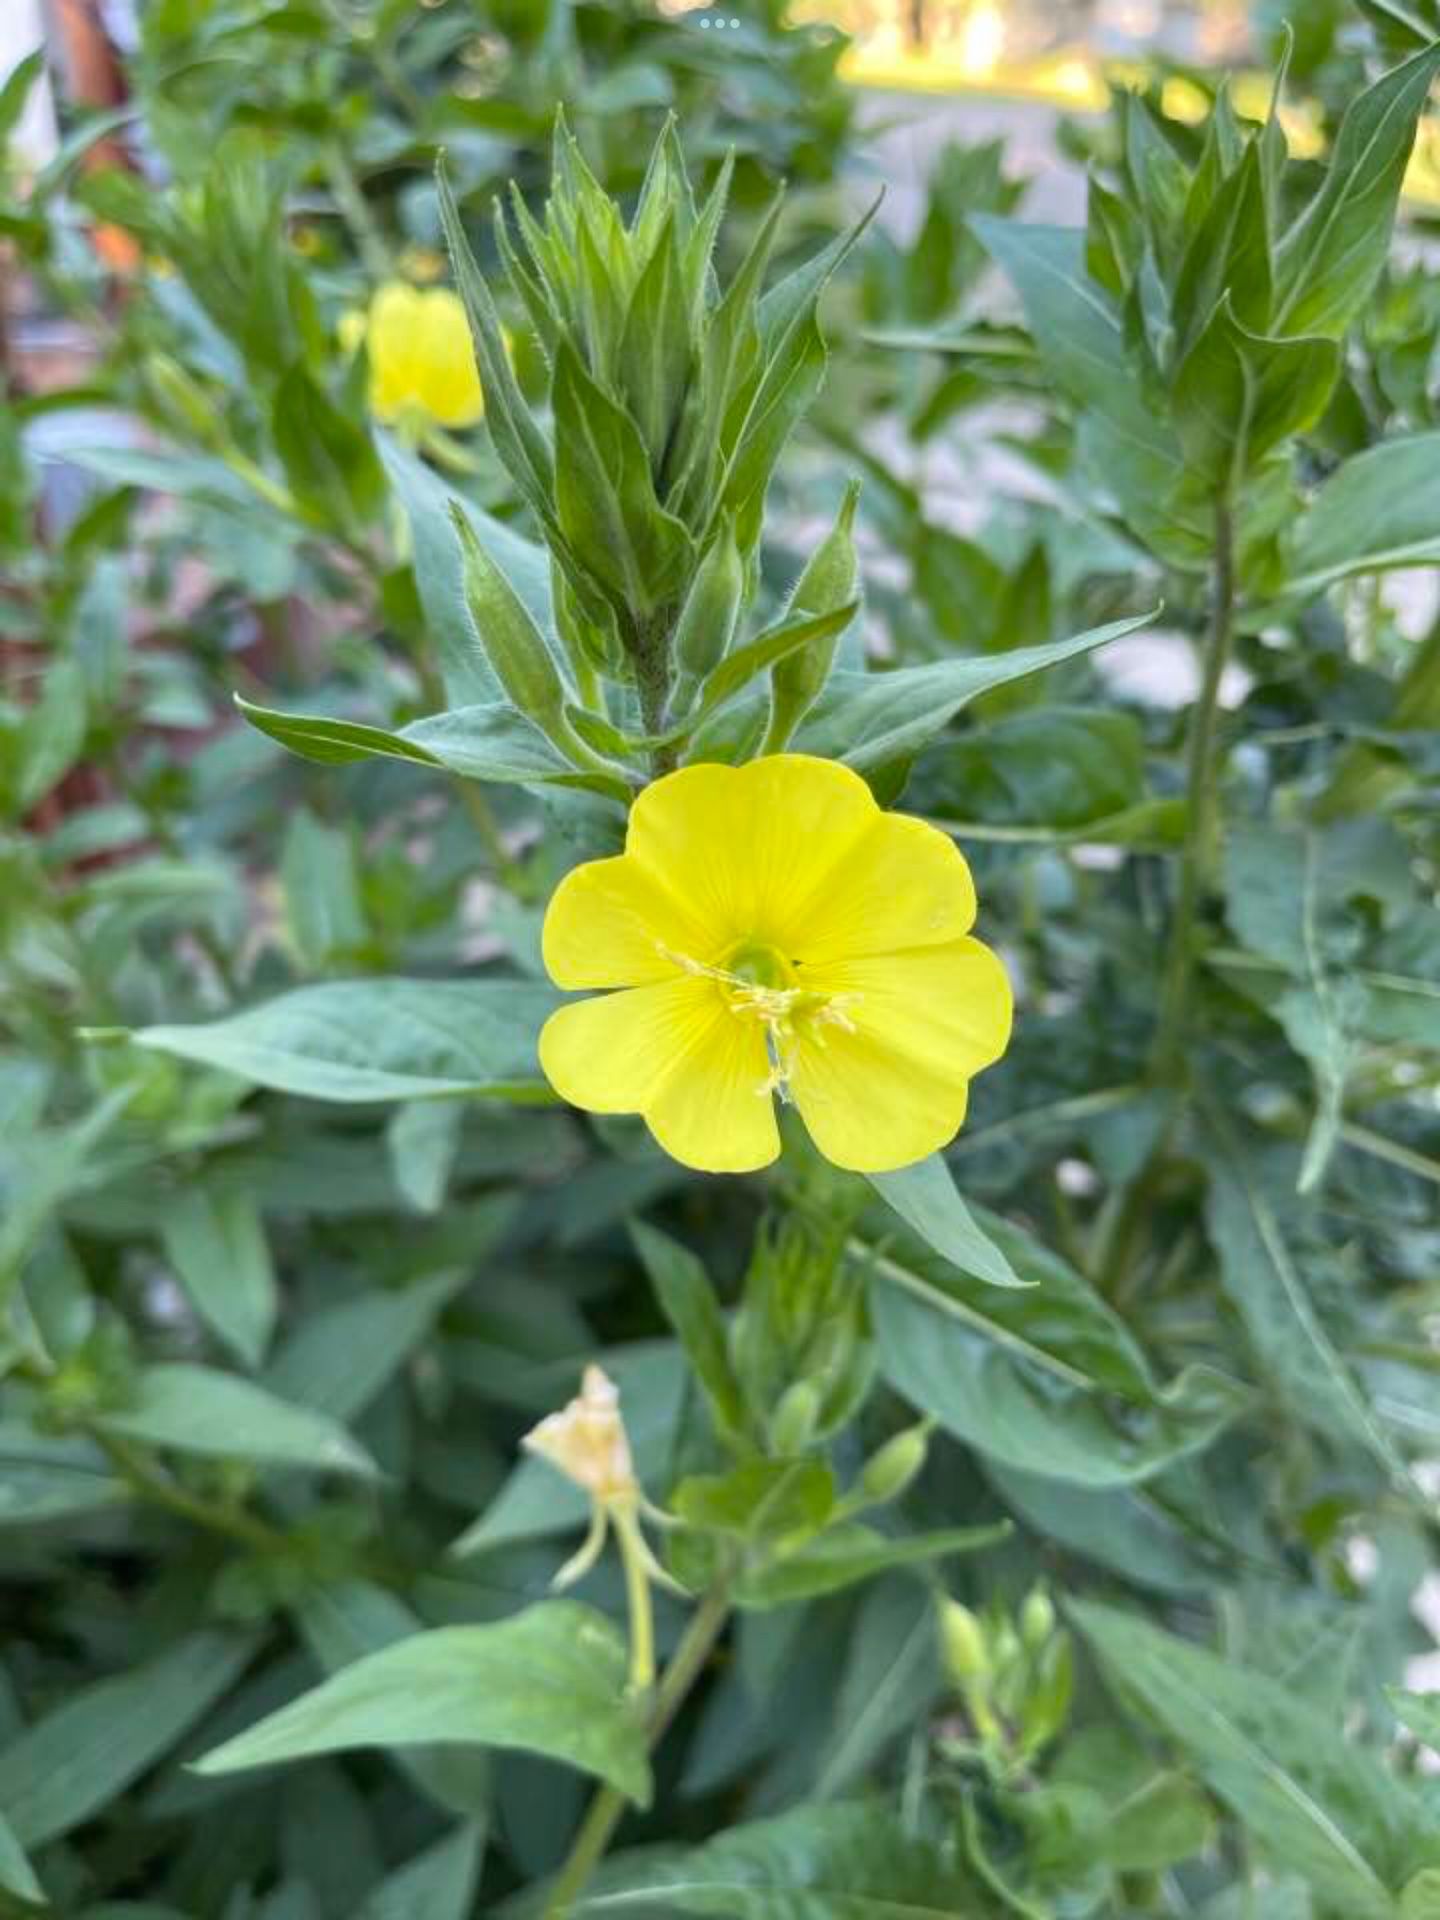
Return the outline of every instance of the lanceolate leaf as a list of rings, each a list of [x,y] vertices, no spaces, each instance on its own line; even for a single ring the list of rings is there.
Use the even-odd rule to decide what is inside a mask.
[[[951,1920],[985,1911],[982,1891],[929,1841],[912,1835],[882,1807],[857,1804],[801,1808],[776,1819],[733,1828],[718,1839],[655,1868],[636,1867],[627,1875],[623,1856],[606,1872],[603,1887],[574,1905],[576,1920],[601,1920],[612,1913],[721,1915],[727,1920]]]
[[[180,1452],[321,1472],[369,1476],[377,1470],[368,1454],[339,1424],[319,1412],[293,1405],[238,1376],[202,1366],[179,1362],[152,1366],[142,1373],[134,1405],[96,1418],[104,1431]]]
[[[251,1637],[205,1632],[180,1639],[163,1654],[77,1692],[0,1749],[0,1812],[20,1844],[31,1849],[64,1835],[102,1807],[170,1750],[241,1672],[256,1644]]]
[[[247,1011],[205,1025],[144,1027],[133,1036],[138,1044],[228,1071],[255,1084],[324,1100],[351,1102],[465,1096],[547,1103],[553,1098],[541,1075],[534,1047],[541,1024],[562,998],[550,988],[519,981],[423,981],[388,979],[331,983],[298,989]]]
[[[626,1654],[620,1635],[604,1616],[573,1602],[548,1600],[493,1625],[444,1628],[422,1633],[366,1656],[198,1762],[200,1772],[225,1772],[363,1746],[404,1747],[442,1742],[519,1749],[543,1755],[605,1778],[636,1802],[648,1803],[650,1786],[643,1718],[625,1692]]]
[[[1067,661],[1152,623],[1158,609],[1045,645],[874,673],[837,672],[799,730],[796,750],[835,757],[863,772],[912,753],[939,732],[967,704],[990,689]]]
[[[1313,595],[1347,576],[1427,564],[1440,557],[1440,433],[1431,432],[1391,438],[1352,456],[1321,486],[1295,526],[1286,547],[1288,566],[1285,592],[1297,596]]]
[[[1166,1388],[1156,1387],[1144,1357],[1118,1317],[1066,1263],[1008,1224],[984,1214],[979,1223],[1030,1287],[1001,1289],[979,1281],[943,1260],[907,1231],[872,1213],[862,1224],[853,1252],[872,1271],[871,1304],[882,1371],[895,1389],[966,1442],[1002,1464],[1097,1488],[1145,1479],[1178,1457],[1208,1444],[1242,1407],[1245,1396],[1235,1383],[1205,1367],[1190,1367]]]
[[[869,1180],[887,1203],[939,1256],[968,1274],[997,1286],[1016,1287],[1034,1283],[1020,1280],[1000,1247],[983,1231],[961,1197],[948,1166],[937,1153],[923,1161],[891,1173],[871,1175]]]
[[[1386,257],[1395,210],[1418,119],[1440,62],[1440,42],[1436,42],[1384,76],[1348,106],[1322,187],[1277,247],[1275,329],[1289,333],[1322,333],[1338,337],[1360,309]]]
[[[1292,1688],[1161,1631],[1136,1617],[1093,1604],[1072,1604],[1071,1612],[1093,1647],[1112,1685],[1179,1744],[1210,1784],[1245,1820],[1271,1862],[1303,1873],[1327,1906],[1361,1920],[1390,1920],[1394,1910],[1389,1890],[1423,1831],[1423,1816],[1407,1791],[1367,1753],[1334,1739],[1331,1721],[1296,1697]]]

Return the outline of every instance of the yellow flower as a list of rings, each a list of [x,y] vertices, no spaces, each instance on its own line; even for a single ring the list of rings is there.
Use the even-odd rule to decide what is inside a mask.
[[[780,1150],[772,1093],[794,1102],[821,1153],[841,1167],[872,1173],[911,1164],[948,1142],[963,1120],[969,1079],[1003,1053],[1012,1019],[1010,986],[996,955],[968,934],[976,908],[968,865],[950,840],[922,820],[880,811],[863,779],[837,762],[785,753],[740,766],[694,764],[655,782],[633,804],[624,854],[580,865],[564,878],[551,900],[542,934],[545,965],[559,987],[622,990],[565,1005],[548,1019],[540,1039],[540,1060],[553,1087],[572,1104],[597,1113],[641,1113],[661,1146],[684,1165],[715,1172],[746,1172],[770,1163]]]
[[[388,425],[418,413],[444,427],[459,428],[474,424],[483,416],[484,404],[466,313],[458,296],[446,288],[419,290],[396,280],[380,287],[373,297],[362,328],[370,363],[370,406],[377,417]],[[348,317],[341,325],[342,342],[359,331]]]

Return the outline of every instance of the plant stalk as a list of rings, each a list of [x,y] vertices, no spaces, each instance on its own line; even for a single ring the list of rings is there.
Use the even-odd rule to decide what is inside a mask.
[[[1153,1077],[1164,1082],[1175,1077],[1184,1045],[1195,962],[1195,936],[1201,903],[1211,870],[1218,817],[1218,749],[1220,687],[1233,642],[1235,599],[1233,511],[1228,497],[1222,495],[1216,500],[1214,520],[1215,545],[1212,606],[1202,682],[1191,718],[1187,752],[1188,823],[1181,859],[1180,882],[1165,968],[1159,1014],[1150,1063]]]
[[[729,1575],[721,1577],[703,1597],[659,1683],[648,1726],[648,1742],[653,1750],[702,1671],[729,1617],[731,1581]],[[543,1909],[542,1920],[561,1920],[570,1912],[602,1858],[627,1805],[625,1795],[608,1784],[596,1792]]]

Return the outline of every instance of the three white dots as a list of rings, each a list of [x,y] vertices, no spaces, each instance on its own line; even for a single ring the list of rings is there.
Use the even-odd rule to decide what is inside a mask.
[[[703,18],[699,23],[702,30],[708,30],[712,25],[718,31],[728,28],[738,30],[741,24],[740,19],[731,17],[730,19],[718,18],[712,22],[710,18]]]

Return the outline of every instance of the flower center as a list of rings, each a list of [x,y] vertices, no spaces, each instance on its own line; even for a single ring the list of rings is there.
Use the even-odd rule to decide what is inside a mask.
[[[802,1036],[824,1045],[823,1028],[830,1024],[850,1033],[855,1030],[846,1010],[857,996],[847,993],[831,993],[803,986],[798,969],[778,948],[749,938],[730,948],[720,965],[708,965],[685,955],[661,951],[688,971],[716,981],[728,1010],[739,1017],[757,1020],[763,1028],[770,1072],[756,1091],[765,1096],[775,1093],[787,1100],[794,1048]]]

